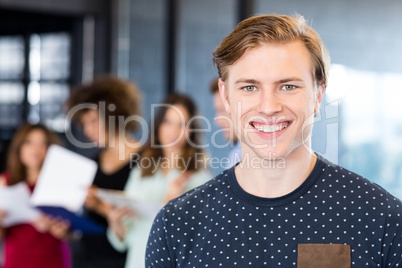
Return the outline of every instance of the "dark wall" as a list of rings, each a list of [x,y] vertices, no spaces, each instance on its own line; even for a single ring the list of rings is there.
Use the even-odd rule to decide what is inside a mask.
[[[237,1],[229,0],[207,0],[203,1],[191,0],[180,1],[140,0],[122,0],[117,8],[119,19],[117,28],[119,32],[116,48],[117,61],[115,65],[117,74],[137,82],[144,96],[142,111],[144,116],[148,121],[152,115],[152,105],[158,103],[172,90],[188,94],[194,99],[202,115],[209,119],[211,123],[212,133],[204,133],[204,138],[206,143],[210,142],[212,134],[217,128],[213,123],[214,114],[212,98],[209,92],[209,83],[217,74],[212,62],[212,54],[220,40],[230,32],[236,23],[237,19]],[[222,157],[227,155],[229,147],[218,149],[210,145],[207,150],[211,156]],[[171,10],[168,5],[173,3],[175,5],[174,18],[169,18]],[[218,134],[215,141],[220,144],[226,143],[223,136]],[[169,46],[175,43],[174,51],[169,50]],[[170,31],[173,22],[174,34]]]
[[[47,14],[68,15],[75,15],[92,13],[96,13],[98,14],[106,11],[109,7],[109,0],[67,0],[69,1],[61,0],[43,0],[39,1],[23,0],[0,0],[0,8],[4,8],[23,11],[35,12],[39,12]]]

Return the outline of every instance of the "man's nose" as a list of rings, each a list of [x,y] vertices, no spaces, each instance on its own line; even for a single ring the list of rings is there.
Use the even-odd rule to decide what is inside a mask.
[[[258,107],[259,112],[266,114],[274,114],[278,112],[282,111],[283,105],[282,107],[282,102],[280,98],[277,94],[277,93],[270,90],[266,90],[262,92]]]

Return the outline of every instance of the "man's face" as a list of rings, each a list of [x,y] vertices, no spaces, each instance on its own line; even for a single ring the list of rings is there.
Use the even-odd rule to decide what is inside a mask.
[[[322,85],[316,90],[312,72],[313,68],[309,52],[300,40],[282,44],[270,44],[266,43],[245,52],[241,58],[228,68],[228,75],[225,82],[219,82],[221,96],[224,102],[226,110],[230,114],[234,124],[235,131],[242,143],[243,153],[250,153],[250,156],[256,155],[261,158],[272,159],[281,158],[300,153],[311,145],[311,133],[314,120],[314,113],[318,111],[324,89]]]

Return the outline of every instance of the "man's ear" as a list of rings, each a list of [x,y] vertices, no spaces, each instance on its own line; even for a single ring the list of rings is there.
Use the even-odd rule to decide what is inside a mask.
[[[324,84],[322,83],[318,83],[315,92],[315,99],[314,114],[317,114],[319,111],[321,102],[322,102],[324,94],[326,88]]]
[[[228,90],[226,86],[225,87],[225,82],[220,78],[218,82],[220,96],[225,108],[226,111],[229,115],[230,113],[230,106],[228,98]]]

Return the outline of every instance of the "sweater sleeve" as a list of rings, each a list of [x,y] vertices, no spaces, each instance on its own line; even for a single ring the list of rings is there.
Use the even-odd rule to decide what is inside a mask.
[[[176,267],[174,259],[171,254],[171,250],[169,244],[167,233],[167,229],[165,225],[165,216],[168,212],[165,206],[158,214],[154,220],[150,234],[148,240],[145,258],[145,267],[149,268],[154,267],[167,268],[171,268]]]
[[[388,193],[387,202],[387,209],[385,217],[386,218],[382,249],[383,263],[382,267],[401,267],[398,265],[402,264],[402,202],[396,198],[389,194]]]

